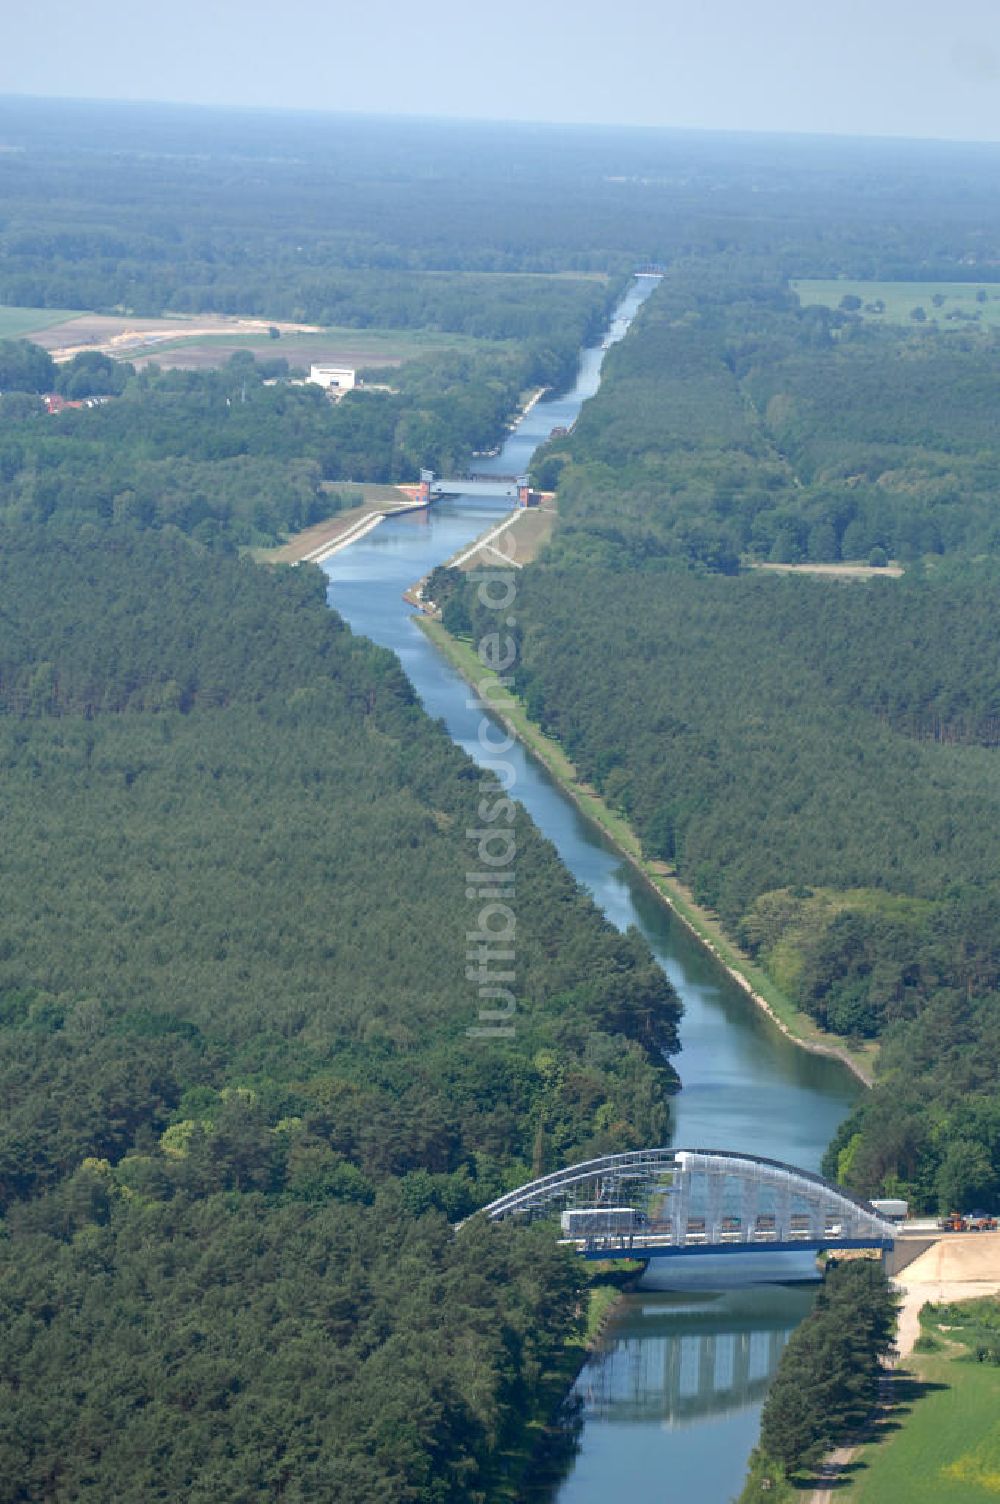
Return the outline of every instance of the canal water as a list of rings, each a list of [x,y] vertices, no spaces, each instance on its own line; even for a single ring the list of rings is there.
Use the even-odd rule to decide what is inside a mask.
[[[766,1388],[786,1339],[808,1308],[811,1292],[802,1284],[754,1284],[751,1270],[740,1288],[724,1288],[710,1259],[699,1259],[697,1273],[683,1291],[641,1289],[627,1297],[601,1348],[584,1367],[576,1387],[583,1422],[578,1454],[554,1497],[560,1504],[604,1504],[623,1489],[631,1504],[728,1504],[741,1487]],[[834,1130],[857,1098],[859,1085],[837,1062],[796,1049],[757,1009],[525,750],[517,745],[506,759],[514,768],[513,792],[613,925],[639,927],[684,1003],[680,1053],[675,1060],[683,1087],[672,1101],[673,1141],[677,1146],[743,1149],[815,1170]],[[481,717],[467,686],[422,633],[401,592],[476,538],[507,505],[454,496],[427,511],[392,519],[326,562],[330,602],[354,629],[396,652],[427,710],[477,762],[484,762],[478,735]],[[535,405],[495,458],[476,468],[521,474],[536,446],[558,425],[568,426],[599,385],[604,349],[585,350],[573,390]],[[608,340],[620,339],[653,282],[636,282],[615,313]],[[728,1286],[736,1260],[725,1260]]]

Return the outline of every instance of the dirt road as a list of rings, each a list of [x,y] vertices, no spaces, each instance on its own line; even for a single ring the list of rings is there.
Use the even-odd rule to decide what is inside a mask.
[[[266,337],[272,324],[283,334],[322,332],[319,326],[227,316],[188,318],[137,318],[109,315],[83,315],[64,323],[51,326],[31,336],[35,342],[48,349],[57,362],[63,362],[84,351],[94,351],[125,359],[133,352],[142,351],[147,354],[160,342],[191,341],[224,335]]]
[[[904,1299],[900,1312],[897,1342],[900,1358],[910,1353],[919,1334],[919,1311],[926,1302],[938,1303],[1000,1293],[1000,1232],[946,1235],[901,1272],[894,1282]]]

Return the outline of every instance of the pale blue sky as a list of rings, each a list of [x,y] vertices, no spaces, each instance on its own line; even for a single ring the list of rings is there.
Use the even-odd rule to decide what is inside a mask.
[[[383,113],[1000,140],[1000,0],[967,0],[951,6],[927,0],[647,0],[615,5],[596,0],[412,0],[47,0],[0,0],[0,93],[140,99]]]

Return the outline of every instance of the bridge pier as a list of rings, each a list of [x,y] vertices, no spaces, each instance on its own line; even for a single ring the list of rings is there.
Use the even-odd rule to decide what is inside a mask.
[[[938,1237],[932,1234],[925,1237],[909,1237],[897,1239],[890,1248],[883,1250],[882,1261],[886,1274],[891,1278],[895,1277],[918,1257],[939,1241]]]

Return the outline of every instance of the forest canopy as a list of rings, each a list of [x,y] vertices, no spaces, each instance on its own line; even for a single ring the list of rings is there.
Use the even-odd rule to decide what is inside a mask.
[[[605,381],[569,436],[555,435],[534,461],[537,480],[558,485],[559,525],[545,554],[519,576],[519,650],[515,683],[532,716],[561,743],[579,770],[634,826],[650,859],[667,862],[794,1002],[824,1028],[855,1038],[884,1038],[883,1081],[847,1121],[825,1164],[856,1191],[908,1195],[921,1209],[1000,1204],[1000,1145],[995,1088],[981,1062],[998,1060],[991,1019],[1000,977],[1000,888],[997,881],[1000,707],[995,625],[1000,604],[995,446],[996,334],[869,327],[853,311],[801,306],[764,264],[678,264],[640,311],[633,334],[608,353]],[[756,564],[836,563],[847,557],[873,566],[862,583],[763,572]],[[441,592],[446,627],[475,635],[483,625],[474,592],[455,579]],[[904,578],[879,575],[890,556],[907,562]]]
[[[519,995],[516,1033],[482,1048],[467,1036],[478,1002],[465,974],[467,830],[485,792],[481,774],[419,707],[397,659],[352,636],[327,606],[317,570],[264,573],[239,555],[336,511],[339,480],[408,481],[422,464],[453,473],[497,442],[529,389],[566,382],[637,262],[667,269],[571,434],[556,434],[535,460],[535,479],[559,492],[560,525],[545,557],[519,574],[519,691],[589,779],[820,1025],[882,1042],[880,1082],[837,1132],[824,1168],[856,1191],[904,1194],[915,1207],[1000,1206],[997,572],[996,334],[985,327],[875,326],[848,297],[811,307],[792,292],[793,279],[982,282],[1000,266],[997,147],[373,120],[0,98],[0,315],[26,309],[245,314],[268,320],[456,332],[461,348],[405,366],[337,404],[291,383],[280,345],[210,372],[139,371],[92,351],[59,365],[30,342],[0,340],[0,1119],[0,1504],[80,1498],[486,1504],[514,1485],[504,1469],[545,1407],[545,1378],[581,1330],[581,1274],[545,1230],[451,1225],[509,1185],[581,1155],[667,1141],[680,1004],[639,935],[616,933],[519,811]],[[843,1270],[796,1341],[766,1419],[766,1444],[793,1467],[866,1406],[892,1310],[875,1275]],[[863,561],[881,575],[860,586],[769,576],[755,566]],[[448,575],[447,624],[472,631],[477,603]],[[87,407],[46,414],[39,394],[53,392]],[[819,1330],[833,1385],[808,1354]]]
[[[540,1378],[575,1327],[579,1277],[546,1235],[453,1237],[448,1225],[512,1183],[573,1156],[663,1139],[679,1005],[644,944],[606,924],[523,814],[519,816],[519,1007],[515,1037],[474,1042],[477,995],[465,977],[467,834],[484,789],[476,769],[419,707],[394,657],[351,635],[327,606],[318,570],[272,571],[199,551],[184,539],[103,533],[90,543],[10,527],[0,531],[0,761],[3,767],[0,957],[0,1308],[3,1324],[0,1498],[41,1499],[90,1487],[115,1498],[273,1496],[406,1499],[467,1499],[487,1488],[497,1450],[533,1408]],[[137,1302],[147,1311],[140,1345],[132,1339]]]
[[[115,525],[144,529],[178,528],[205,545],[226,549],[273,544],[339,510],[338,480],[385,482],[415,481],[423,465],[445,473],[464,473],[474,452],[499,444],[525,393],[533,387],[562,384],[574,369],[578,344],[586,334],[592,308],[584,301],[557,337],[433,354],[406,364],[394,375],[392,389],[356,389],[333,405],[317,385],[289,383],[284,360],[257,361],[249,352],[238,352],[220,371],[140,371],[88,351],[57,368],[44,351],[26,341],[0,342],[0,380],[7,372],[0,403],[0,517],[36,525]],[[101,393],[115,400],[51,415],[27,394],[56,390],[73,400]]]

